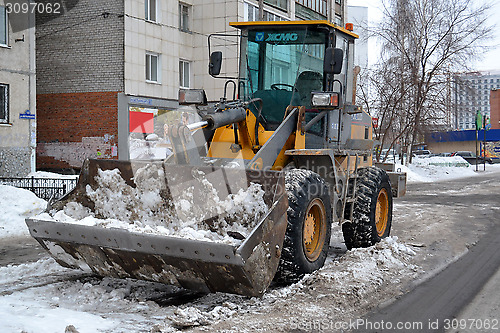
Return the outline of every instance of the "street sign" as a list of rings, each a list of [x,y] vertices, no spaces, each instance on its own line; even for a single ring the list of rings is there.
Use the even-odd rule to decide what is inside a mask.
[[[376,128],[374,129],[378,128],[378,118],[376,117],[372,117],[372,124],[373,128]]]
[[[23,113],[19,114],[19,118],[22,119],[30,119],[34,120],[36,116],[35,114],[31,114],[30,111],[30,110],[26,110],[25,113]]]
[[[136,97],[131,97],[130,99],[130,103],[133,104],[138,104],[153,105],[153,101],[152,99]]]
[[[477,110],[476,119],[476,130],[479,130],[483,128],[483,118],[482,114],[478,111]]]

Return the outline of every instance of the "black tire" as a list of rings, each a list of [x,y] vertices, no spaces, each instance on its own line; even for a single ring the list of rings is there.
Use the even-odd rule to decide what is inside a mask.
[[[329,191],[326,182],[317,174],[309,170],[297,169],[285,170],[285,181],[289,204],[287,212],[288,223],[279,266],[275,280],[281,283],[295,282],[305,274],[315,271],[323,266],[328,253],[331,231],[331,222],[332,214]],[[309,234],[311,238],[304,238]]]
[[[342,229],[346,247],[349,249],[360,247],[368,247],[374,245],[383,238],[389,236],[392,223],[392,195],[389,177],[385,171],[376,167],[362,168],[358,172],[358,177],[356,185],[356,197],[354,203],[353,214],[351,222],[347,222],[342,225]],[[379,209],[377,212],[377,204]]]

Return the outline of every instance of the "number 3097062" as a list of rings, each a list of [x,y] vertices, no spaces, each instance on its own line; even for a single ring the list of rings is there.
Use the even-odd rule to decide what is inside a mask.
[[[30,3],[26,2],[22,3],[11,3],[7,2],[5,5],[7,14],[21,14],[19,13],[25,14],[29,13],[31,14],[35,13],[44,14],[61,14],[61,3]]]

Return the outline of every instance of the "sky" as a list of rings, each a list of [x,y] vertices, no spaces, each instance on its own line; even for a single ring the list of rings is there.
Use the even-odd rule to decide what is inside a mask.
[[[500,70],[500,15],[494,15],[494,13],[500,12],[500,0],[492,0],[494,8],[493,8],[491,20],[492,24],[497,24],[497,32],[495,37],[491,44],[493,49],[483,56],[483,58],[476,60],[474,64],[471,67],[476,70],[484,71],[491,70]],[[371,26],[380,19],[382,15],[382,11],[379,9],[381,1],[379,0],[347,0],[347,4],[350,6],[363,6],[368,7],[368,17]],[[376,51],[369,55],[369,63],[372,64],[376,61]],[[374,48],[370,46],[370,50],[377,49],[376,47]],[[477,0],[479,4],[482,0]]]

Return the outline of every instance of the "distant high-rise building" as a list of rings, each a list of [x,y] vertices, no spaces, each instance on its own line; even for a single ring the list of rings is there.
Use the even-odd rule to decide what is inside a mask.
[[[454,127],[459,130],[475,129],[475,118],[478,111],[483,115],[490,116],[490,91],[500,88],[500,71],[491,71],[489,72],[474,72],[459,74],[454,77],[454,104],[456,105],[455,114],[455,122]]]

